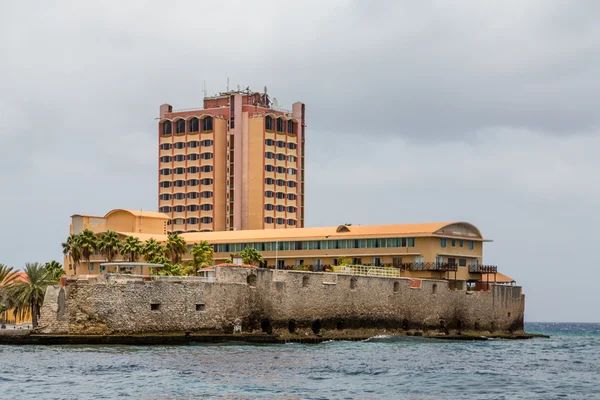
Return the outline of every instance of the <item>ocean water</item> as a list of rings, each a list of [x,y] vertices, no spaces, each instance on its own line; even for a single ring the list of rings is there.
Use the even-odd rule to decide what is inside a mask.
[[[443,341],[413,337],[376,337],[364,342],[331,342],[314,345],[248,345],[244,344],[143,347],[119,346],[0,346],[0,399],[196,399],[208,398],[229,399],[554,399],[600,399],[600,324],[536,324],[526,324],[526,331],[551,334],[553,338],[516,341],[492,340],[483,342]]]

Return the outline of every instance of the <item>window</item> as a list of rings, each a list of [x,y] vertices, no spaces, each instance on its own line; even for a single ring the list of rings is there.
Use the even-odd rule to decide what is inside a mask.
[[[456,247],[456,240],[454,239],[452,239],[451,242],[452,247]]]
[[[273,146],[275,142],[274,141],[273,139],[265,139],[265,145],[268,146]]]
[[[178,142],[174,143],[173,147],[176,149],[184,149],[186,145],[186,143],[184,142]]]
[[[474,241],[468,241],[468,248],[469,250],[473,250],[474,248]]]
[[[161,194],[160,196],[160,200],[171,200],[172,196],[172,195],[167,193],[165,194]]]
[[[276,168],[272,165],[265,165],[265,171],[269,172],[273,172],[275,169]]]
[[[163,188],[170,188],[172,185],[172,183],[167,181],[168,182],[160,182],[160,187]]]
[[[213,167],[210,165],[204,165],[206,166],[201,166],[200,168],[201,172],[211,172],[213,171]]]
[[[296,150],[297,149],[297,145],[294,143],[288,143],[288,149],[292,150]]]
[[[205,178],[200,180],[201,185],[211,185],[213,183],[213,179],[209,178]]]
[[[290,213],[295,213],[297,210],[297,208],[293,206],[288,206],[287,208],[287,212]]]
[[[297,187],[297,183],[294,181],[288,181],[287,184],[288,187],[293,188]]]
[[[177,180],[173,182],[173,186],[176,187],[184,187],[185,185],[185,181],[183,180]]]
[[[210,191],[204,191],[200,193],[200,197],[203,198],[211,198],[213,197],[213,193]]]
[[[444,264],[444,257],[442,256],[436,256],[435,258],[435,262],[436,266],[440,266]]]
[[[293,155],[288,155],[287,157],[287,161],[290,162],[295,162],[297,161],[297,157]]]
[[[373,257],[373,265],[377,266],[381,266],[381,258],[379,257]]]
[[[159,310],[160,308],[160,304],[158,303],[151,303],[150,305],[150,309],[154,311]]]
[[[163,206],[159,208],[159,211],[163,213],[170,213],[171,211],[171,207],[169,206]]]
[[[180,167],[173,169],[173,173],[176,174],[185,174],[186,170],[184,169],[186,168]]]
[[[285,212],[285,206],[281,205],[277,205],[275,208],[277,212]]]
[[[292,175],[296,175],[297,172],[296,169],[290,168],[288,168],[287,171],[288,174]]]
[[[166,176],[167,175],[171,175],[172,171],[171,169],[167,168],[163,169],[160,170],[160,175]]]
[[[265,152],[265,158],[269,159],[273,159],[274,157],[274,153],[270,152]]]
[[[460,258],[459,261],[459,266],[462,267],[466,267],[467,264],[466,259],[462,258]]]
[[[276,218],[276,224],[281,225],[283,225],[285,222],[286,221],[282,218]]]
[[[192,217],[190,218],[188,218],[187,221],[188,224],[198,224],[198,218]]]
[[[172,125],[171,121],[165,121],[164,123],[163,121],[161,133],[164,135],[170,135],[172,132]]]
[[[170,143],[164,143],[160,145],[160,149],[163,150],[168,150],[172,149],[172,144]]]
[[[406,246],[411,247],[415,247],[415,239],[411,237],[407,239],[408,245]]]
[[[187,193],[187,198],[190,199],[197,199],[199,197],[199,193],[197,192],[191,192]]]
[[[185,207],[182,205],[176,205],[178,206],[174,206],[173,209],[174,212],[183,212],[185,211]]]
[[[198,186],[199,184],[199,180],[195,179],[190,179],[187,181],[187,185],[190,186]]]
[[[190,148],[196,148],[200,146],[200,142],[198,141],[190,141],[187,143],[187,147]]]
[[[273,217],[265,217],[265,223],[268,224],[272,224],[273,222]]]
[[[191,132],[199,132],[199,122],[198,118],[194,117],[188,121],[188,131]]]
[[[203,204],[199,206],[202,211],[211,211],[213,209],[213,205],[211,204]]]
[[[287,199],[290,200],[296,200],[297,197],[296,194],[290,193],[287,194]]]
[[[204,117],[202,121],[202,131],[204,132],[208,132],[213,130],[213,118],[211,117]]]
[[[447,260],[448,264],[451,265],[456,265],[456,259],[451,257],[450,256]]]
[[[460,239],[462,240],[459,240],[459,247],[463,248],[464,246],[464,240]]]
[[[188,154],[187,159],[192,161],[193,160],[198,160],[200,158],[199,154]]]
[[[208,147],[213,145],[213,140],[208,139],[210,140],[205,140],[201,141],[201,145],[204,147]]]
[[[277,179],[276,182],[277,186],[285,186],[286,182],[286,181],[281,179]]]
[[[162,163],[166,163],[171,162],[172,158],[171,156],[164,156],[160,157],[160,162]]]
[[[353,265],[362,265],[362,258],[353,258],[353,262],[352,260]]]
[[[291,226],[295,226],[296,225],[296,221],[293,219],[288,219],[287,222],[287,224]]]
[[[279,161],[285,161],[286,157],[286,155],[281,153],[279,153],[276,155],[276,159]]]
[[[274,192],[272,191],[265,191],[265,197],[269,198],[273,198],[274,196]]]
[[[274,184],[275,180],[272,178],[268,177],[266,178],[265,179],[265,184],[270,185]]]
[[[208,224],[213,222],[213,218],[211,217],[201,217],[200,220],[200,222],[204,224]]]
[[[180,119],[175,122],[175,133],[185,133],[185,121],[182,119]]]
[[[173,158],[173,160],[177,162],[181,162],[185,161],[185,155],[181,155],[181,154],[179,155],[175,155]]]
[[[273,211],[274,209],[274,205],[272,204],[265,204],[265,210],[269,211]]]
[[[283,167],[279,166],[277,167],[276,168],[276,172],[279,173],[285,173],[286,169]]]
[[[279,118],[277,118],[277,132],[284,132],[284,128],[285,122],[283,119]]]
[[[178,200],[182,200],[185,199],[185,193],[179,192],[180,193],[176,193],[173,195],[174,199]]]
[[[277,141],[276,144],[278,148],[285,148],[286,146],[286,142],[282,141]]]
[[[276,194],[276,198],[279,199],[285,199],[286,195],[284,192],[277,192]]]
[[[447,243],[445,242],[447,242],[446,238],[441,238],[441,246],[442,248],[446,248]]]
[[[402,264],[402,257],[393,257],[392,260],[392,265],[395,267],[400,267]]]
[[[289,120],[288,123],[288,133],[293,134],[295,133],[295,125],[293,121]]]
[[[208,153],[203,153],[200,155],[202,160],[203,159],[206,160],[214,158],[213,157],[213,153],[206,152]]]
[[[265,119],[265,129],[269,131],[273,131],[273,118],[270,116],[266,116]]]
[[[190,173],[199,173],[200,170],[199,167],[193,166],[192,167],[188,167],[187,172]]]

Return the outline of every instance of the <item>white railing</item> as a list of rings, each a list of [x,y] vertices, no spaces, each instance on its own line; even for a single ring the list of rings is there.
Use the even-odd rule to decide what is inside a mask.
[[[356,275],[369,276],[392,277],[400,277],[400,270],[396,268],[390,268],[373,266],[353,265],[346,265],[344,266],[333,266],[334,273],[341,274]]]
[[[180,276],[158,275],[148,275],[126,274],[119,274],[110,273],[104,274],[107,278],[124,279],[132,278],[133,279],[141,279],[159,281],[193,281],[212,282],[216,281],[215,277],[187,276]]]

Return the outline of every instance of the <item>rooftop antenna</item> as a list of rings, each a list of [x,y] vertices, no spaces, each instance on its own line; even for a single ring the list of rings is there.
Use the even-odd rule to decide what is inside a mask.
[[[273,98],[273,104],[274,108],[278,109],[279,108],[279,104],[277,99],[275,98]]]
[[[203,84],[203,89],[204,97],[207,97],[207,95],[206,82],[204,79]]]
[[[238,93],[240,90],[240,86],[241,85],[237,84],[237,89]]]
[[[227,92],[229,92],[229,77],[227,77]]]

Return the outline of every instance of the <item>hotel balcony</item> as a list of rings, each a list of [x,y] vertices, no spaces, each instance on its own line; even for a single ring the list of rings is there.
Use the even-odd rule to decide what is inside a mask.
[[[487,265],[471,265],[473,266],[469,266],[469,272],[472,273],[492,274],[496,274],[497,272],[497,266]]]

